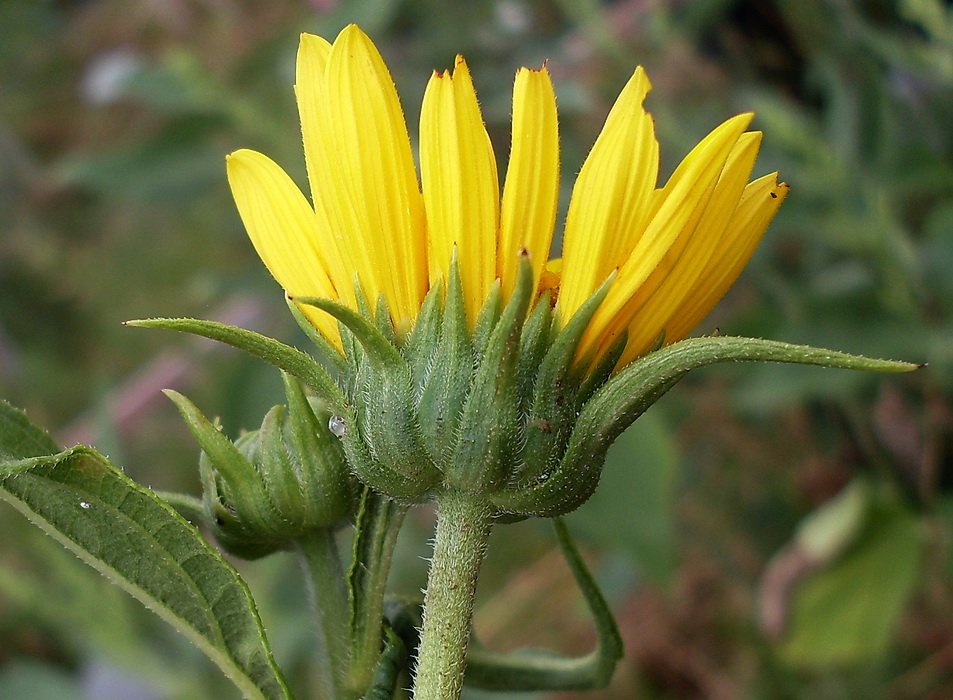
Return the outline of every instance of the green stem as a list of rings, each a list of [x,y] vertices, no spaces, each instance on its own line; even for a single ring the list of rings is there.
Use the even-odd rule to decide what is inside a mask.
[[[351,625],[350,630],[350,657],[347,678],[347,689],[360,695],[371,685],[381,655],[385,591],[395,545],[407,507],[366,490],[362,499],[357,521],[352,564],[349,576]]]
[[[414,700],[459,700],[462,691],[466,652],[471,629],[478,574],[483,561],[492,524],[492,508],[477,497],[453,491],[446,491],[439,498],[434,550],[424,603],[423,623],[415,677]]]
[[[324,696],[332,700],[339,700],[345,697],[343,689],[348,659],[348,599],[345,580],[334,532],[330,529],[320,529],[306,537],[298,538],[297,544],[307,571],[313,602],[319,645],[319,657],[324,683]]]
[[[477,640],[473,638],[467,657],[467,681],[476,687],[486,690],[530,691],[549,690],[589,690],[606,687],[610,682],[616,666],[623,655],[623,644],[615,619],[598,586],[575,545],[563,520],[556,517],[553,522],[560,548],[593,617],[597,634],[597,645],[594,651],[582,657],[566,657],[549,651],[534,649],[522,649],[507,653],[492,652],[480,646]]]

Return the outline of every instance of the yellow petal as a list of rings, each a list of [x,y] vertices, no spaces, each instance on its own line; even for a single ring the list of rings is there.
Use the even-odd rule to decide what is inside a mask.
[[[727,226],[735,211],[747,183],[761,143],[761,132],[753,132],[741,135],[730,155],[690,240],[672,268],[666,271],[663,263],[652,275],[664,274],[662,281],[630,322],[627,346],[620,360],[620,365],[626,364],[652,348],[664,330],[666,345],[681,339],[667,324],[675,311],[692,291],[697,281],[713,256],[722,247]]]
[[[426,255],[422,205],[407,128],[393,81],[376,47],[356,26],[351,25],[340,34],[329,55],[327,68],[328,126],[325,135],[335,167],[328,175],[337,185],[336,219],[370,299],[383,292],[396,321],[403,323],[414,320],[427,289]]]
[[[609,274],[626,260],[641,235],[657,179],[658,165],[658,146],[651,117],[643,108],[642,104],[651,86],[641,66],[632,75],[609,114],[604,127],[579,173],[568,209],[563,246],[565,265],[560,294],[560,315],[564,323],[605,280]]]
[[[652,207],[652,215],[626,262],[620,267],[618,277],[584,333],[577,355],[582,358],[593,352],[597,359],[610,349],[621,332],[630,325],[636,313],[656,291],[678,262],[700,222],[727,160],[753,115],[743,114],[728,120],[714,130],[694,148],[676,169],[666,186],[660,191]],[[646,333],[658,336],[662,328],[646,329]]]
[[[296,185],[278,165],[262,154],[248,150],[239,150],[227,157],[227,175],[239,213],[256,250],[268,269],[283,288],[292,296],[311,296],[335,299],[338,294],[327,273],[327,261],[320,243],[320,234],[314,211]],[[336,344],[340,344],[337,322],[330,316],[311,307],[302,307],[302,311],[327,338]]]
[[[295,90],[302,130],[302,135],[309,180],[312,194],[317,200],[320,189],[319,175],[327,162],[327,155],[324,151],[321,135],[325,129],[321,120],[324,114],[326,89],[325,84],[325,70],[332,45],[320,36],[304,33],[300,38],[296,62],[296,77]]]
[[[559,150],[556,100],[550,77],[545,66],[539,71],[522,68],[517,72],[514,88],[511,148],[502,201],[497,273],[501,281],[505,301],[515,285],[520,250],[529,252],[535,280],[539,281],[542,270],[548,259],[557,210],[559,183]]]
[[[420,121],[420,164],[429,243],[429,268],[431,284],[448,273],[452,252],[456,247],[468,318],[472,325],[496,277],[496,241],[499,222],[499,186],[495,158],[482,118],[468,69],[462,57],[458,56],[453,75],[433,73],[424,95]]]
[[[748,185],[727,227],[721,244],[703,270],[692,290],[672,316],[670,327],[673,337],[681,338],[691,331],[715,305],[733,284],[752,256],[766,229],[789,191],[787,183],[777,183],[777,172],[756,179]]]
[[[354,279],[356,268],[341,237],[333,233],[338,230],[332,222],[328,207],[334,200],[334,188],[329,189],[326,183],[327,174],[335,168],[326,146],[324,134],[327,130],[327,100],[326,71],[327,61],[331,51],[331,44],[321,37],[305,33],[301,35],[296,63],[296,79],[295,90],[300,120],[305,158],[315,213],[318,221],[319,230],[323,236],[321,248],[328,259],[328,273],[338,292],[340,299],[352,306],[355,304]]]
[[[316,113],[312,123],[321,131],[317,135],[320,167],[314,173],[315,200],[320,198],[337,243],[344,278],[358,278],[371,302],[383,293],[396,322],[404,326],[414,320],[427,289],[426,256],[422,205],[408,133],[394,84],[381,56],[369,38],[353,25],[344,29],[324,58],[323,102],[311,105]],[[318,70],[320,58],[312,60]],[[321,99],[321,85],[315,98]]]

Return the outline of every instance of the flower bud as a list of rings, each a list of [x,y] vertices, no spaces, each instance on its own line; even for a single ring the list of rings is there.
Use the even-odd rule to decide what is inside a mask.
[[[204,491],[203,500],[210,528],[219,544],[228,552],[245,559],[255,559],[290,546],[296,540],[316,530],[336,527],[349,519],[354,511],[354,487],[340,443],[329,428],[330,412],[311,405],[297,381],[283,374],[288,406],[274,406],[266,415],[260,429],[245,434],[233,443],[186,398],[174,392],[166,392],[176,404],[202,449],[200,468]]]

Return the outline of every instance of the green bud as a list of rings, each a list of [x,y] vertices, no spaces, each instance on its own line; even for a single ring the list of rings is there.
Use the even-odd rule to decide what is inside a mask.
[[[186,398],[175,392],[167,391],[202,448],[200,470],[203,486],[203,500],[209,525],[217,541],[229,553],[247,559],[255,559],[291,546],[294,541],[317,530],[334,528],[350,519],[355,509],[354,486],[340,442],[329,428],[331,412],[319,406],[312,406],[297,381],[283,373],[288,406],[274,406],[265,417],[259,430],[246,433],[233,443]]]

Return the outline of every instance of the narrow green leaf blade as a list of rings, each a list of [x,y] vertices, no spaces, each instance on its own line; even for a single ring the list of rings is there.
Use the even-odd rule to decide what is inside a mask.
[[[271,654],[251,593],[237,572],[201,536],[196,529],[148,489],[132,481],[92,448],[78,446],[58,454],[0,462],[0,496],[82,559],[170,623],[215,662],[247,698],[258,700],[288,699],[292,697]]]
[[[187,318],[155,318],[126,321],[124,325],[148,328],[161,328],[205,337],[240,349],[296,377],[315,391],[318,397],[326,402],[332,410],[339,411],[346,403],[340,389],[325,369],[306,353],[260,333],[217,322]]]
[[[625,429],[691,370],[715,363],[739,361],[775,362],[892,373],[914,371],[922,366],[912,363],[868,358],[832,350],[761,339],[738,337],[703,337],[687,339],[649,353],[629,365],[597,391],[580,412],[561,463],[544,481],[518,490],[494,495],[494,503],[505,512],[550,517],[570,512],[586,501],[597,485],[607,449]]]
[[[613,438],[623,430],[663,393],[689,371],[714,363],[748,361],[789,363],[834,368],[896,373],[917,370],[921,365],[903,362],[868,358],[832,350],[763,339],[738,337],[702,337],[687,339],[648,354],[628,366],[599,390],[583,410],[580,423],[590,423],[586,428]],[[585,431],[579,431],[577,436],[586,441]]]

